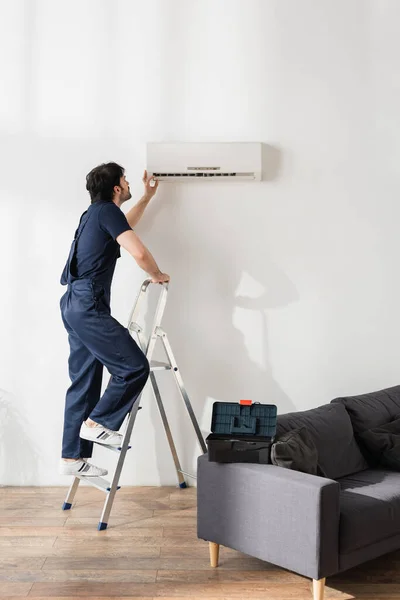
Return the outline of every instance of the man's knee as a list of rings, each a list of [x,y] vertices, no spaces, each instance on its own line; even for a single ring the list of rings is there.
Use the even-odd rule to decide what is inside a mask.
[[[134,383],[134,384],[139,381],[146,382],[149,376],[150,370],[150,365],[147,357],[143,354],[141,361],[138,363],[136,363],[134,367],[128,368],[127,373],[127,379]]]
[[[142,364],[143,370],[143,377],[146,381],[149,376],[150,372],[150,365],[148,360],[146,356],[144,354],[143,356],[143,366]]]

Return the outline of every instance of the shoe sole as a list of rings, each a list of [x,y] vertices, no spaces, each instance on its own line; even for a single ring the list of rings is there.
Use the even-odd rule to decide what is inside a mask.
[[[78,473],[63,473],[65,472],[60,473],[61,475],[73,477],[78,477],[76,476],[83,477],[102,477],[108,474],[108,471],[107,471],[103,474],[89,474],[82,475]]]
[[[90,438],[92,437],[87,437],[83,434],[80,434],[80,438],[95,443],[102,445],[111,446],[118,448],[122,446],[122,436],[120,442],[116,443],[110,443],[106,440],[97,439]]]

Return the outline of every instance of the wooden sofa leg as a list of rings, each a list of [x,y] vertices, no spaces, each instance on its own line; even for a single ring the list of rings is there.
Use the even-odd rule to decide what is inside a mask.
[[[211,542],[209,542],[210,558],[210,562],[212,567],[216,567],[218,566],[219,554],[219,544]]]
[[[313,600],[324,600],[324,591],[326,579],[324,577],[323,579],[317,580],[313,579]]]

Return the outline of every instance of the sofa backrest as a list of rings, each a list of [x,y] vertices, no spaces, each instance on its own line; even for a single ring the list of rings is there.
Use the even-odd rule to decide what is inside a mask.
[[[400,385],[378,391],[360,395],[336,398],[330,404],[337,405],[341,405],[345,407],[351,420],[355,434],[357,434],[369,429],[375,428],[388,423],[396,417],[400,417]]]
[[[336,479],[367,469],[368,465],[359,448],[354,436],[351,420],[344,406],[340,403],[331,403],[309,410],[278,415],[276,438],[286,432],[303,426],[307,428],[317,448],[319,457],[319,465],[325,476],[331,479]]]

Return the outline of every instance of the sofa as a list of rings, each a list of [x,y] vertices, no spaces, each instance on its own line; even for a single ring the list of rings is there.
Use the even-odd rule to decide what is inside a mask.
[[[329,403],[311,410],[278,415],[276,438],[299,427],[306,427],[317,448],[319,464],[323,477],[270,464],[228,463],[224,464],[209,461],[207,453],[198,458],[197,485],[198,514],[197,519],[197,537],[209,542],[211,566],[218,567],[220,545],[234,549],[312,579],[314,600],[323,600],[326,578],[400,548],[400,471],[381,465],[376,455],[373,461],[362,441],[364,434],[394,421],[400,414],[400,385],[368,394],[336,398]]]

